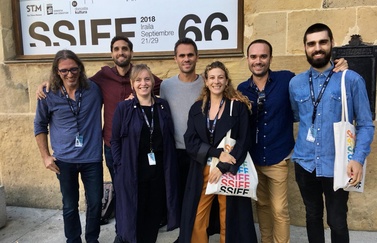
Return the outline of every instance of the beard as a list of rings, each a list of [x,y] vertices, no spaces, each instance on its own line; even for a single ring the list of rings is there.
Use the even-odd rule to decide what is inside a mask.
[[[322,50],[314,52],[312,55],[307,55],[309,54],[305,51],[308,63],[315,68],[321,68],[325,66],[330,62],[331,59],[332,47],[329,52],[326,52]],[[314,59],[313,56],[317,54],[322,54],[326,55],[322,58]]]
[[[128,58],[122,62],[117,61],[114,57],[114,62],[117,66],[122,67],[126,67],[130,65],[131,59],[130,57]]]

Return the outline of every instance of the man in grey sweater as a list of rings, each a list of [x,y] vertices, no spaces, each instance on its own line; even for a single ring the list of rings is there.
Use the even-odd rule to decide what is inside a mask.
[[[189,166],[189,157],[186,151],[183,135],[186,131],[187,127],[188,114],[191,107],[199,96],[204,84],[203,77],[200,75],[196,74],[196,64],[199,57],[197,47],[194,41],[189,38],[182,38],[176,42],[174,50],[174,59],[180,70],[179,74],[163,81],[160,87],[160,97],[168,101],[171,111],[174,124],[174,135],[176,146],[179,166],[180,180],[179,190],[180,192],[180,203],[182,204]]]

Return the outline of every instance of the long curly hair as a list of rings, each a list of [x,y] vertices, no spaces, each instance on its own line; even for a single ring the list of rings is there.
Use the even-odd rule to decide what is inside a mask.
[[[240,92],[237,90],[235,90],[230,79],[228,70],[223,63],[219,61],[216,61],[206,66],[204,73],[204,76],[205,80],[208,80],[208,72],[213,69],[218,68],[219,68],[224,71],[226,79],[228,80],[228,84],[225,88],[223,92],[223,97],[224,97],[230,100],[237,100],[242,102],[246,104],[249,110],[251,110],[251,103],[249,99]],[[202,109],[203,114],[205,109],[205,108],[210,98],[210,92],[209,88],[205,85],[204,85],[198,100],[203,100]]]
[[[60,89],[63,85],[63,81],[59,75],[58,72],[58,66],[61,60],[65,60],[70,59],[74,61],[75,61],[78,66],[79,70],[79,84],[80,88],[84,89],[88,89],[89,87],[87,77],[85,72],[85,68],[82,62],[79,58],[74,52],[70,50],[65,49],[57,52],[54,58],[51,70],[49,82],[52,91],[55,92]]]

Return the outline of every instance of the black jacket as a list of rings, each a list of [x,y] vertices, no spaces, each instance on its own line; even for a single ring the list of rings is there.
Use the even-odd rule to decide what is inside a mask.
[[[225,106],[222,116],[217,122],[214,137],[214,146],[210,145],[209,140],[206,122],[206,118],[207,110],[203,113],[201,109],[202,101],[197,101],[191,108],[189,114],[187,131],[184,136],[186,148],[191,160],[183,204],[179,241],[181,243],[189,243],[191,239],[192,230],[195,219],[198,204],[201,194],[203,186],[203,171],[207,163],[207,158],[211,156],[219,156],[219,150],[216,148],[228,131],[232,129],[231,137],[237,141],[231,153],[236,159],[237,163],[234,165],[226,165],[222,166],[227,171],[236,174],[239,166],[243,163],[247,153],[250,144],[249,125],[250,114],[245,104],[234,100],[232,116],[230,116],[230,100],[226,100]],[[253,219],[251,199],[242,197],[232,196],[227,196],[226,223],[226,242],[230,243],[235,242],[257,242]],[[210,229],[219,229],[219,225],[212,225],[214,221],[210,220]],[[212,207],[216,207],[216,198],[213,202]],[[218,215],[218,211],[212,211]]]

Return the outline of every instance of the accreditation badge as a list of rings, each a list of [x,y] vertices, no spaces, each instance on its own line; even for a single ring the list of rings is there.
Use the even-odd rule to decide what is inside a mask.
[[[75,138],[75,147],[83,147],[83,136],[78,134],[77,134]]]
[[[314,142],[315,141],[316,133],[316,129],[315,131],[314,126],[311,126],[308,131],[308,133],[306,139],[306,140],[310,142]]]
[[[149,165],[156,165],[155,154],[153,152],[149,152],[151,153],[148,153],[148,157]]]

